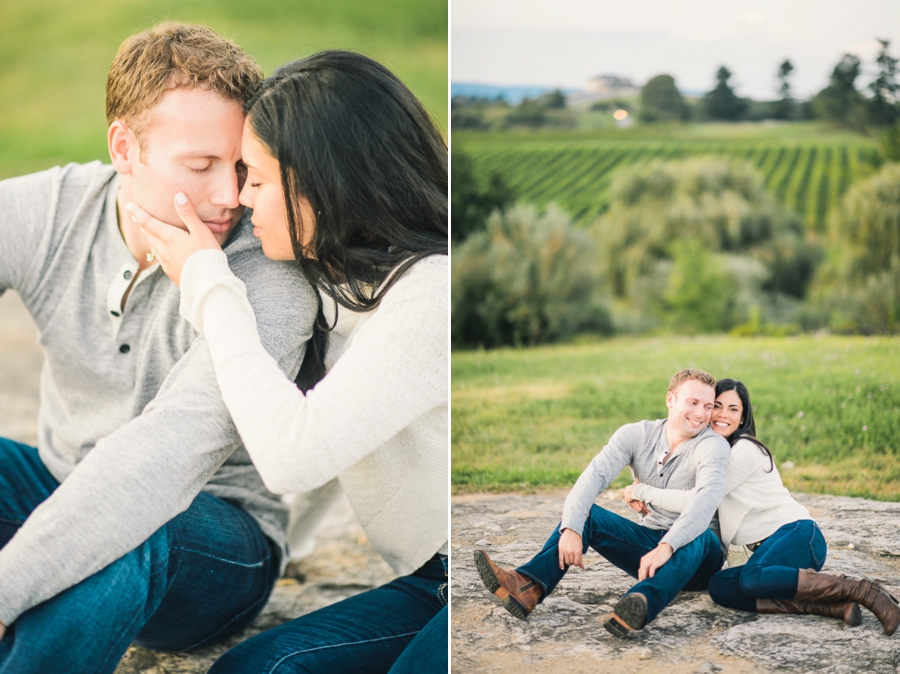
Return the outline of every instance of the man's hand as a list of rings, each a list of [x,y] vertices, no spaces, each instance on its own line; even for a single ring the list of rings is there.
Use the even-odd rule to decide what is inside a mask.
[[[657,547],[642,557],[640,563],[638,579],[642,581],[649,577],[653,577],[656,571],[664,565],[671,557],[673,553],[673,548],[667,543],[660,543]]]
[[[623,496],[626,504],[641,515],[646,515],[650,514],[650,510],[645,502],[632,498],[633,487],[640,483],[636,480],[633,485],[629,485],[624,489]]]
[[[573,565],[577,566],[584,570],[584,565],[582,557],[582,548],[583,544],[581,536],[570,529],[565,529],[562,533],[558,542],[559,560],[559,565],[561,570],[565,570],[565,567]]]
[[[0,640],[1,642],[5,634],[6,627],[1,621],[0,624]]]

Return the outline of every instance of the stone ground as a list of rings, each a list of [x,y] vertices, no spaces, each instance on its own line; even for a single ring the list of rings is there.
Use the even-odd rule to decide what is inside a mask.
[[[240,641],[296,617],[384,583],[394,577],[391,569],[366,542],[365,534],[344,496],[324,520],[320,530],[329,534],[318,538],[317,547],[311,556],[289,566],[287,576],[279,581],[267,606],[251,627],[242,634],[222,644],[188,654],[162,654],[135,647],[129,649],[115,674],[190,674],[206,672],[218,656]],[[16,294],[9,292],[0,297],[0,436],[35,445],[38,402],[38,375],[42,358],[35,336],[35,327]]]
[[[668,674],[798,672],[897,674],[900,670],[900,632],[887,638],[874,616],[863,608],[863,624],[853,629],[836,620],[812,616],[756,615],[717,607],[705,593],[683,593],[647,628],[623,640],[613,637],[602,626],[613,606],[635,581],[592,551],[585,556],[586,571],[572,568],[554,593],[523,622],[513,617],[484,589],[473,563],[473,551],[482,547],[503,568],[519,566],[537,552],[561,516],[565,491],[527,495],[467,495],[454,497],[452,505],[452,671],[460,673],[547,672],[623,674],[664,672]],[[892,590],[900,590],[900,503],[884,503],[855,498],[795,495],[819,522],[830,548],[824,571],[873,578]],[[638,516],[623,504],[620,490],[607,490],[598,499],[598,504],[634,520]]]

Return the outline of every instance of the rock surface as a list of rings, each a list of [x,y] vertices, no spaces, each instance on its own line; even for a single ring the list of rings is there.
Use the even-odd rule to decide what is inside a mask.
[[[316,550],[307,558],[289,566],[286,577],[279,581],[268,604],[256,621],[242,634],[224,643],[187,654],[163,654],[136,647],[130,648],[116,670],[116,674],[204,674],[215,660],[230,647],[251,636],[301,615],[387,582],[394,576],[391,569],[366,541],[365,535],[346,498],[342,496],[338,503],[327,515],[319,530],[328,534],[318,536]],[[36,342],[34,325],[18,297],[11,292],[0,297],[0,436],[35,445],[38,404],[38,378],[42,355]]]
[[[853,629],[834,619],[812,616],[757,615],[717,607],[706,593],[683,593],[646,628],[621,641],[601,627],[615,603],[635,581],[591,550],[585,557],[586,571],[572,568],[554,592],[523,622],[513,617],[484,589],[473,563],[473,550],[483,548],[504,568],[519,566],[536,553],[561,517],[565,491],[532,495],[466,495],[453,498],[451,547],[452,559],[452,672],[467,673],[564,671],[618,673],[806,672],[895,674],[900,672],[900,632],[887,638],[876,618],[863,608],[863,624]],[[870,577],[892,590],[900,590],[900,503],[885,503],[845,497],[795,495],[810,511],[822,529],[830,549],[823,571]],[[624,505],[619,490],[607,490],[598,499],[599,505],[636,520],[636,514]],[[732,563],[742,563],[739,553],[731,555]]]

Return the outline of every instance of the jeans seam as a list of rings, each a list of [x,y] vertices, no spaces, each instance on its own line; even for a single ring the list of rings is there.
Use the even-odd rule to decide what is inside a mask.
[[[257,568],[266,564],[272,556],[270,551],[261,561],[250,563],[246,563],[224,558],[200,551],[179,546],[173,546],[172,551],[176,550],[197,555],[225,563],[246,568]]]
[[[363,640],[333,644],[304,649],[296,651],[284,656],[269,669],[269,674],[275,674],[275,669],[287,660],[295,656],[306,653],[317,651],[369,643],[371,643],[414,636],[418,634],[420,630],[415,631],[402,634]]]
[[[443,606],[447,605],[446,591],[448,584],[444,583],[437,588],[436,595],[439,600]]]

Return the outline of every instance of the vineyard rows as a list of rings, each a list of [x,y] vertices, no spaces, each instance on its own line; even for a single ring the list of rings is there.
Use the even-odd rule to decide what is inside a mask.
[[[828,213],[837,207],[841,196],[857,178],[871,173],[877,161],[877,152],[872,144],[863,138],[849,138],[845,135],[805,139],[798,141],[776,138],[754,139],[664,139],[646,133],[636,138],[564,138],[559,136],[528,138],[468,134],[460,138],[460,147],[472,158],[477,176],[499,173],[514,190],[519,201],[544,205],[555,202],[580,221],[589,221],[605,211],[609,202],[611,181],[620,169],[656,159],[667,160],[709,155],[740,159],[751,163],[762,173],[767,190],[782,203],[802,215],[808,226],[818,231],[824,231]]]

